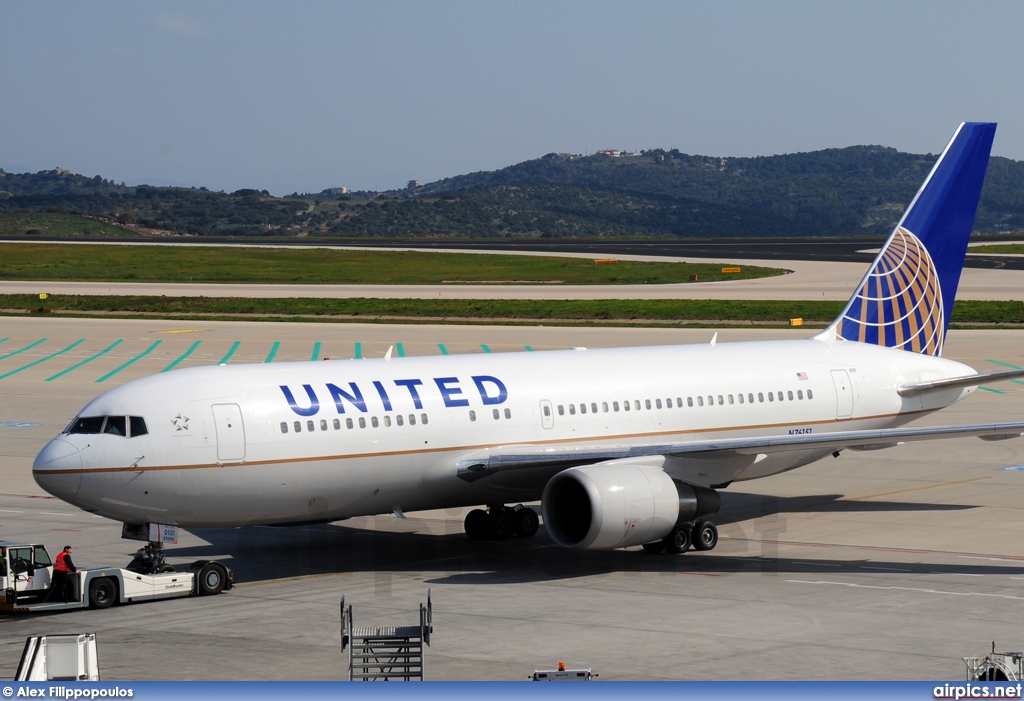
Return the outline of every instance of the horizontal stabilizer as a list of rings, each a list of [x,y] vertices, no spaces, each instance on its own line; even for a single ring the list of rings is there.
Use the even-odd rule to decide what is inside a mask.
[[[897,389],[898,394],[903,397],[913,397],[931,392],[970,387],[974,387],[984,384],[1024,378],[1024,369],[1013,370],[990,373],[981,373],[960,378],[947,379],[902,386]]]

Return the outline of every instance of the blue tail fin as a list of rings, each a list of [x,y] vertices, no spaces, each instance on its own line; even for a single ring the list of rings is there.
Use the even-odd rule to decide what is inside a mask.
[[[842,313],[818,338],[841,339],[879,345],[937,356],[941,353],[976,212],[996,127],[995,123],[962,123],[956,132]]]

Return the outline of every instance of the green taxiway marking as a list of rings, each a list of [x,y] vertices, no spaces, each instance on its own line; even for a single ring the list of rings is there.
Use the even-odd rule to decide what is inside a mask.
[[[319,359],[319,357],[321,346],[321,342],[317,341],[314,345],[313,350],[311,356],[311,360],[315,361]]]
[[[178,358],[162,370],[161,372],[166,372],[173,369],[192,354],[201,343],[201,340],[198,340],[193,343],[191,347],[187,350]]]
[[[13,351],[5,355],[0,356],[0,360],[8,358],[26,351],[31,349],[39,345],[47,340],[45,337],[27,346],[15,351]]]
[[[151,346],[141,353],[107,374],[96,380],[97,383],[101,383],[133,364],[153,351],[158,346],[162,343],[162,340],[156,340]]]
[[[264,362],[267,363],[271,363],[276,355],[279,349],[281,342],[279,341],[275,341],[268,356]]]
[[[1003,394],[1007,393],[1006,392],[1002,390],[987,387],[983,386],[978,386],[978,389],[994,393]]]
[[[356,359],[362,359],[362,346],[361,342],[355,342],[355,346],[354,350]]]
[[[449,351],[447,349],[444,344],[438,343],[438,346],[442,355],[449,355]]]
[[[118,339],[105,349],[94,355],[79,362],[56,374],[46,379],[45,382],[50,382],[106,354],[122,343],[123,339]]]
[[[488,345],[484,344],[481,344],[481,348],[483,349],[485,353],[490,353],[492,352]]]
[[[405,352],[403,344],[399,342],[395,344],[398,357],[405,357]]]
[[[526,349],[524,350],[532,352],[534,350],[531,346],[527,345],[523,347]]]
[[[232,345],[227,353],[219,362],[219,364],[226,364],[236,351],[240,345],[241,341],[235,341]]]
[[[1020,366],[991,359],[986,359],[986,363],[987,362],[1009,368],[1014,369],[1022,369]],[[1009,381],[1016,384],[1024,384],[1024,381],[1015,379]]]
[[[0,379],[3,379],[51,359],[60,355],[72,349],[85,341],[85,339],[80,339],[63,349],[4,374],[0,375]]]

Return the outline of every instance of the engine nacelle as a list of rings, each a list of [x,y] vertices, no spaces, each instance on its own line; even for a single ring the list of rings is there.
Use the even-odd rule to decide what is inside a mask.
[[[579,549],[609,549],[633,546],[656,541],[667,536],[677,523],[716,513],[720,507],[720,496],[713,490],[675,481],[658,466],[634,460],[630,461],[614,461],[568,469],[555,475],[544,488],[542,504],[545,528],[558,545]]]

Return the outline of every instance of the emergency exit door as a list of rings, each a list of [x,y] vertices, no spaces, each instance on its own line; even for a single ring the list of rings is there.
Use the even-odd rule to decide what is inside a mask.
[[[231,461],[240,461],[245,459],[245,439],[243,422],[239,405],[235,404],[217,404],[212,406],[217,440],[218,461],[222,462]]]

